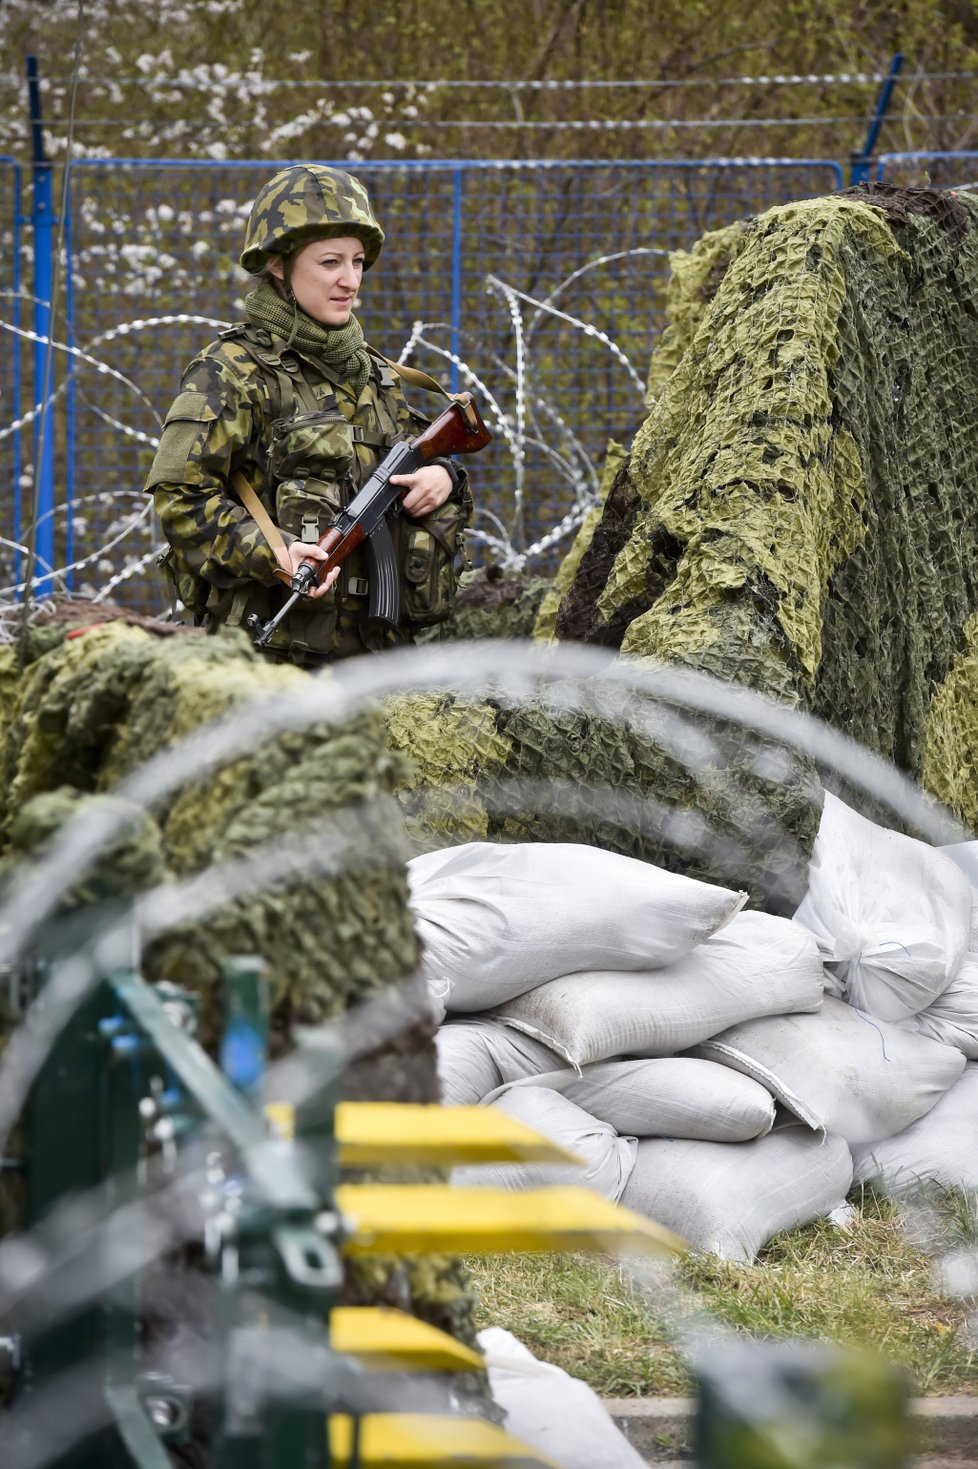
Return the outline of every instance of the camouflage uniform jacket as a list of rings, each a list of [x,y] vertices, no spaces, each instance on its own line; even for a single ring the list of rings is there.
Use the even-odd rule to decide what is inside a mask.
[[[408,405],[391,368],[375,357],[367,384],[359,396],[337,371],[260,327],[244,323],[226,331],[190,363],[167,419],[145,490],[153,492],[155,507],[170,550],[164,557],[183,603],[206,627],[241,624],[252,612],[264,620],[278,610],[288,593],[276,576],[275,555],[257,524],[232,491],[233,477],[242,473],[287,541],[318,539],[395,441],[417,433],[426,420]],[[454,491],[445,505],[421,519],[397,515],[392,523],[401,589],[401,620],[396,633],[373,626],[367,616],[367,563],[362,548],[345,562],[335,589],[320,600],[300,602],[278,629],[268,649],[271,656],[309,665],[405,639],[451,614],[456,582],[455,566],[471,507],[464,470],[451,462]]]

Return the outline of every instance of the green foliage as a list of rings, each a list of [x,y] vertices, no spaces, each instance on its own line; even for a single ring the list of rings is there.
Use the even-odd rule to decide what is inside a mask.
[[[386,0],[370,5],[299,0],[271,9],[264,0],[228,0],[206,6],[168,0],[148,8],[119,0],[86,7],[78,113],[84,152],[171,153],[201,156],[354,158],[403,150],[407,156],[608,156],[609,141],[618,156],[844,156],[863,139],[876,88],[857,81],[716,88],[714,79],[739,75],[854,75],[885,70],[895,50],[904,51],[914,71],[951,73],[971,70],[978,60],[978,24],[972,7],[949,0],[868,0],[854,7],[843,0],[763,0],[749,7],[670,0],[656,6],[653,25],[645,0],[536,0],[515,10],[492,0],[462,6],[449,0]],[[0,102],[0,151],[11,152],[22,137],[22,57],[33,50],[45,75],[56,80],[47,102],[63,122],[77,15],[73,0],[7,0],[0,17],[7,66],[7,98]],[[969,81],[947,76],[908,85],[899,95],[895,117],[882,134],[883,147],[967,147],[974,130]],[[704,81],[701,86],[584,91],[456,90],[427,83],[438,78],[467,79]],[[567,115],[569,104],[580,119],[662,124],[648,129],[562,132],[538,127]],[[412,85],[351,94],[343,79],[355,76]],[[791,128],[750,127],[752,120],[777,117],[814,120]],[[326,78],[323,88],[268,87],[280,79],[298,83]],[[718,125],[693,132],[679,125],[695,117]],[[479,121],[510,121],[510,130],[477,128]],[[139,86],[115,81],[136,76]]]

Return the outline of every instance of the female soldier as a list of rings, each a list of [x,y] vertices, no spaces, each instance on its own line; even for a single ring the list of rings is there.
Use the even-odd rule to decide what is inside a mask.
[[[226,330],[191,363],[167,418],[147,484],[169,546],[163,558],[180,600],[208,630],[272,616],[286,598],[289,578],[304,560],[323,560],[317,541],[395,441],[415,435],[426,421],[405,402],[397,377],[425,378],[409,369],[395,369],[366,344],[353,310],[364,272],[377,260],[384,238],[361,182],[342,171],[317,165],[294,165],[279,172],[259,191],[251,212],[241,264],[260,281],[245,301],[245,321]],[[400,617],[395,627],[368,616],[369,566],[363,547],[287,615],[267,646],[269,655],[308,666],[410,639],[416,629],[444,620],[452,610],[463,530],[471,509],[464,470],[451,460],[437,460],[391,481],[404,486],[402,514],[391,519],[400,586]]]

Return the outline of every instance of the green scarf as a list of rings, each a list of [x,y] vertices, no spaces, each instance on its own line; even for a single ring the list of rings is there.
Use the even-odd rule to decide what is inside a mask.
[[[245,298],[245,316],[251,323],[267,329],[304,353],[318,358],[341,374],[359,397],[369,378],[371,359],[365,348],[363,331],[357,318],[352,314],[346,326],[329,328],[311,318],[297,306],[286,303],[269,282],[263,282]]]

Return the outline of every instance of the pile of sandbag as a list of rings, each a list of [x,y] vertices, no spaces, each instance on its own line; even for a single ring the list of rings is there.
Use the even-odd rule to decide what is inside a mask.
[[[673,1229],[692,1245],[731,1259],[751,1260],[773,1234],[829,1213],[842,1203],[853,1182],[877,1178],[897,1189],[924,1178],[978,1189],[978,917],[967,869],[969,847],[941,850],[875,825],[827,793],[805,899],[792,920],[743,909],[744,894],[677,875],[619,854],[579,845],[473,843],[424,855],[408,865],[428,989],[442,1019],[436,1042],[443,1099],[448,1104],[486,1102],[533,1126],[581,1158],[581,1169],[512,1165],[457,1170],[459,1181],[523,1189],[554,1182],[582,1182]]]

